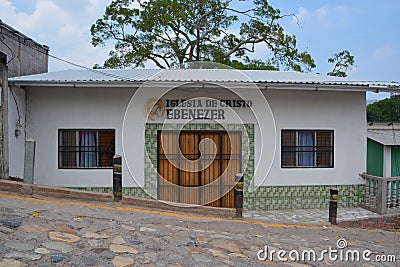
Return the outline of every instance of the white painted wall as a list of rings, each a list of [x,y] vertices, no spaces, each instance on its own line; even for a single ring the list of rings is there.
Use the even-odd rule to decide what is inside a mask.
[[[9,116],[8,120],[9,138],[9,173],[10,177],[23,178],[24,170],[24,161],[25,129],[25,117],[26,113],[25,96],[25,92],[22,88],[10,88],[9,95]],[[17,137],[14,132],[17,128],[21,131],[21,135]],[[18,108],[21,127],[17,126],[18,120]]]
[[[365,93],[357,92],[300,91],[275,91],[269,90],[264,93],[269,102],[274,115],[278,134],[277,151],[272,168],[267,178],[262,184],[265,185],[319,185],[342,184],[359,184],[364,183],[358,174],[366,170],[366,130],[365,123],[366,119],[365,100]],[[303,168],[299,169],[281,168],[280,139],[280,133],[282,129],[325,129],[334,130],[334,168]],[[256,184],[261,181],[262,177],[256,177]],[[256,144],[256,158],[260,152]]]
[[[355,92],[346,92],[270,90],[264,92],[273,112],[276,125],[277,135],[273,132],[270,121],[268,114],[259,116],[260,120],[268,120],[261,130],[256,130],[255,159],[258,169],[255,178],[255,185],[318,185],[341,184],[358,184],[363,182],[357,175],[366,170],[366,136],[365,93]],[[40,184],[75,187],[79,186],[108,187],[112,185],[112,169],[78,169],[72,170],[58,169],[57,142],[58,128],[112,128],[116,130],[116,153],[123,154],[122,137],[122,126],[125,112],[134,90],[126,88],[28,88],[27,116],[28,124],[27,137],[37,140],[35,172],[35,183]],[[280,133],[281,129],[334,129],[334,168],[320,169],[280,169]],[[124,146],[127,156],[134,161],[130,165],[132,173],[139,185],[143,185],[144,161],[144,114],[143,110],[145,101],[153,96],[153,89],[147,88],[143,95],[139,97],[133,112],[128,116],[130,127],[137,129],[131,136],[124,135]],[[124,164],[123,173],[124,178],[123,186],[136,186],[133,178]],[[275,139],[277,151],[267,178],[262,175],[268,172],[269,167],[260,156],[262,152],[272,161]],[[243,123],[256,123],[255,117],[243,113]],[[265,104],[262,97],[254,100],[255,107]],[[180,92],[176,96],[188,97],[188,92]],[[263,132],[263,149],[261,145],[261,132]]]
[[[115,129],[116,135],[116,153],[122,154],[121,134],[122,124],[125,109],[133,92],[133,89],[127,89],[110,88],[106,89],[94,88],[28,88],[27,115],[28,124],[27,137],[36,140],[35,184],[39,184],[76,187],[84,186],[103,187],[108,187],[112,186],[112,169],[58,169],[58,129],[91,129]],[[124,186],[135,186],[128,173],[124,170]],[[137,167],[143,168],[141,165]]]

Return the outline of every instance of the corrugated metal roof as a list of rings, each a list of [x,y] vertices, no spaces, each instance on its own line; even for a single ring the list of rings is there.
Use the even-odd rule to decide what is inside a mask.
[[[396,145],[400,145],[400,122],[368,122],[367,127],[367,137],[375,141],[384,145],[389,145],[391,146]]]
[[[100,70],[95,69],[91,70],[68,70],[45,73],[25,76],[15,77],[9,80],[16,83],[21,82],[72,82],[99,81],[97,82],[106,81],[145,81],[151,77],[159,72],[161,70],[135,70],[127,69],[105,70]]]
[[[382,82],[353,81],[340,77],[336,77],[311,73],[305,73],[289,71],[248,70],[241,71],[230,69],[173,69],[165,70],[143,69],[123,69],[103,70],[69,70],[17,77],[10,79],[10,83],[18,85],[35,85],[35,83],[65,83],[88,82],[142,82],[146,81],[167,82],[229,82],[246,83],[250,82],[259,83],[274,83],[297,84],[343,85],[354,86],[387,87],[393,84]]]
[[[400,129],[391,130],[375,129],[368,129],[367,132],[367,137],[381,144],[389,146],[398,145],[400,145]]]

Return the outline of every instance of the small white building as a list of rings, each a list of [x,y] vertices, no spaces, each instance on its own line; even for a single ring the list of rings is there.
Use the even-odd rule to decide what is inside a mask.
[[[71,70],[13,78],[9,83],[16,102],[10,100],[10,176],[23,177],[24,161],[24,143],[27,138],[36,139],[35,184],[75,188],[104,192],[112,191],[112,155],[117,154],[123,155],[123,194],[170,201],[228,207],[233,207],[233,180],[236,173],[244,173],[244,209],[322,208],[328,206],[329,188],[336,187],[339,191],[339,207],[360,206],[365,183],[358,175],[366,170],[366,91],[376,91],[376,87],[368,83],[356,83],[340,78],[307,73],[264,71],[210,70],[188,70]]]

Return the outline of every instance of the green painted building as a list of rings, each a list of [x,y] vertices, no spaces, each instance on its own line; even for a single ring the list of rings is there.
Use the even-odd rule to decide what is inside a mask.
[[[400,177],[400,123],[369,123],[367,130],[367,174],[382,177]]]

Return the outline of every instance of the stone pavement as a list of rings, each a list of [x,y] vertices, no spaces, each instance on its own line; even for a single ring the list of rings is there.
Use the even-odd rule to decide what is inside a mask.
[[[9,195],[0,193],[0,267],[25,266],[210,266],[323,266],[327,265],[338,266],[400,266],[400,234],[378,230],[370,231],[359,229],[349,229],[322,225],[290,225],[276,224],[251,218],[236,220],[133,208],[119,203],[74,202],[63,199],[54,199],[48,198],[40,199]],[[344,256],[349,249],[356,250],[361,253],[371,251],[361,262],[346,262],[345,258],[327,257],[323,250],[335,249],[337,257],[340,251]],[[295,260],[297,253],[307,255],[312,250],[316,252],[316,259],[310,258]],[[288,259],[288,253],[279,258],[272,251],[284,250],[292,254]],[[391,262],[376,262],[377,256],[390,256]],[[266,257],[264,252],[266,248],[274,255]],[[293,222],[299,218],[293,217]],[[392,260],[394,254],[396,262]]]
[[[297,210],[279,210],[257,211],[247,211],[243,213],[243,217],[247,219],[257,220],[264,221],[272,223],[295,224],[325,225],[329,224],[329,216],[328,209],[299,209]],[[360,208],[339,208],[337,216],[337,222],[350,221],[362,219],[373,218],[380,217],[380,215],[370,211]]]

